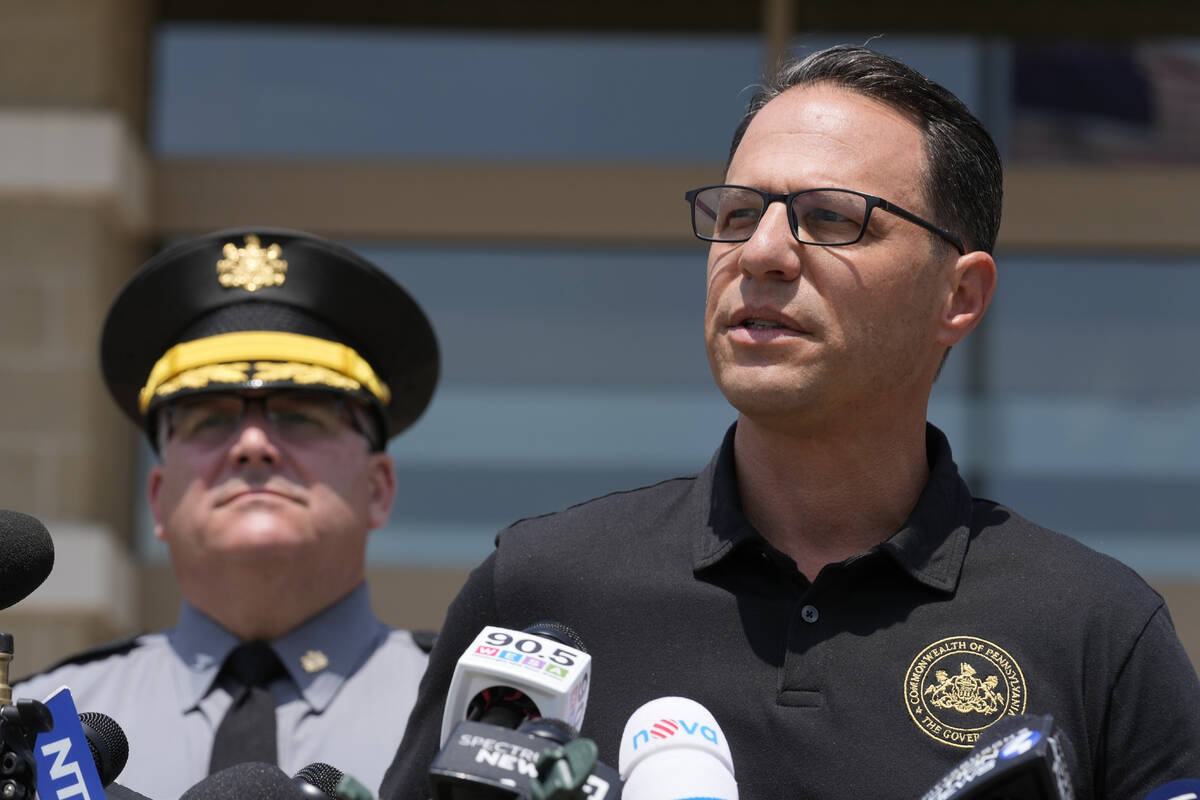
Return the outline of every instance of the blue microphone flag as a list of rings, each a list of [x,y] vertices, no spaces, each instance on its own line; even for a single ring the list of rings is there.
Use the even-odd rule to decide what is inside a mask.
[[[38,735],[35,744],[35,756],[38,796],[44,800],[105,800],[105,794],[70,690],[63,685],[44,701],[51,712],[54,722],[53,730]]]

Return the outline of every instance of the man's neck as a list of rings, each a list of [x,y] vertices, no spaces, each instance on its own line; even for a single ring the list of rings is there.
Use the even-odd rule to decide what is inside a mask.
[[[315,591],[312,586],[301,586],[294,580],[272,581],[269,576],[260,576],[258,581],[227,581],[220,585],[211,580],[190,585],[180,577],[183,589],[190,603],[244,641],[255,640],[271,641],[284,635],[336,603],[354,590],[362,581],[339,593],[328,591]]]
[[[796,562],[798,569],[812,581],[826,564],[840,562],[880,544],[896,532],[908,517],[929,477],[923,416],[901,427],[893,421],[876,429],[866,424],[850,424],[836,430],[826,425],[817,430],[787,430],[759,424],[740,415],[733,442],[738,484],[744,515],[765,539]]]

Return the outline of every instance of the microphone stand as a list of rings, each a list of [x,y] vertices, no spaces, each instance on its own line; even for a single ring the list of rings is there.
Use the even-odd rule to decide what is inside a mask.
[[[9,666],[13,656],[13,636],[7,633],[0,633],[0,798],[7,800],[31,800],[35,797],[37,777],[35,765],[34,747],[37,735],[53,729],[53,719],[49,710],[42,702],[22,699],[13,704],[11,687],[9,683]]]

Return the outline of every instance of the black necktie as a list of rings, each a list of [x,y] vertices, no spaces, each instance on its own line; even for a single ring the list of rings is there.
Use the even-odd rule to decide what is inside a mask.
[[[230,766],[245,762],[277,763],[275,704],[273,696],[267,687],[272,681],[285,675],[285,668],[268,644],[260,640],[241,644],[229,654],[217,679],[226,679],[232,696],[232,702],[216,731],[209,768],[211,774]]]

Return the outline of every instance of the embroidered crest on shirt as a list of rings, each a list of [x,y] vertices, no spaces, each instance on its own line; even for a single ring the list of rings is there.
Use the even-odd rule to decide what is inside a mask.
[[[256,235],[246,235],[244,239],[244,247],[239,248],[232,242],[226,243],[223,248],[224,258],[219,260],[216,265],[219,283],[225,287],[239,287],[253,293],[262,287],[282,285],[286,280],[287,262],[280,258],[283,249],[276,243],[264,248]]]
[[[972,748],[984,730],[1007,715],[1024,714],[1027,697],[1026,683],[1020,667],[1008,652],[994,643],[973,636],[955,636],[939,640],[924,648],[914,659],[907,672],[904,684],[905,705],[911,718],[924,733],[944,744],[961,748]]]

